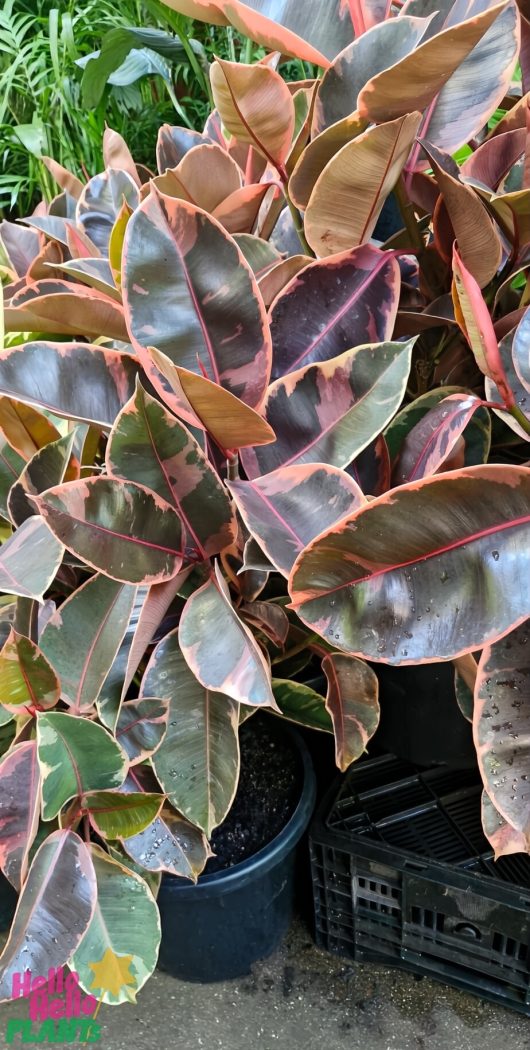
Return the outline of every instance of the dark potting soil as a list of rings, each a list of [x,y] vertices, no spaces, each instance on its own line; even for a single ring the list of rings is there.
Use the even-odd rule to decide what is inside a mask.
[[[207,863],[205,875],[231,867],[256,853],[273,839],[287,823],[299,802],[302,788],[302,769],[300,759],[290,736],[277,727],[272,717],[257,715],[253,716],[240,727],[241,768],[238,788],[233,805],[225,821],[214,832],[210,841],[214,856]]]

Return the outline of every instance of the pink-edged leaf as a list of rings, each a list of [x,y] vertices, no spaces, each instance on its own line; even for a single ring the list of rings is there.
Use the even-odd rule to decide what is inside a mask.
[[[385,433],[385,437],[390,457],[395,469],[408,435],[422,420],[430,412],[438,406],[441,401],[458,394],[467,397],[471,396],[466,389],[456,386],[443,386],[426,393],[407,405],[394,417]],[[477,408],[464,432],[465,447],[464,458],[464,466],[472,466],[487,462],[491,441],[491,416],[487,408]]]
[[[502,247],[499,233],[483,203],[473,189],[461,182],[459,177],[454,176],[450,171],[452,158],[425,141],[421,140],[422,147],[427,156],[432,167],[458,244],[458,257],[466,271],[475,279],[480,288],[484,287],[495,275],[500,265],[502,257]]]
[[[399,300],[400,272],[396,258],[369,245],[312,263],[292,280],[273,303],[271,310],[271,330],[273,346],[272,378],[276,379],[304,365],[329,360],[353,346],[358,346],[367,342],[383,342],[391,338]]]
[[[527,551],[530,538],[530,468],[488,464],[443,474],[396,488],[376,499],[315,541],[299,556],[288,583],[295,609],[304,623],[328,638],[338,649],[391,665],[450,659],[488,644],[530,614],[530,602],[527,585]],[[495,594],[494,604],[486,596]]]
[[[37,831],[39,816],[40,795],[39,791],[40,776],[37,758],[37,746],[35,740],[30,740],[19,745],[4,757],[0,766],[0,869],[19,893],[27,875],[29,852]]]
[[[479,766],[485,789],[494,805],[514,830],[525,837],[525,851],[530,851],[530,771],[528,767],[528,753],[530,745],[530,663],[528,643],[530,628],[530,621],[524,620],[508,634],[484,647],[480,658],[475,690],[473,728]]]
[[[453,272],[454,276],[453,295],[456,317],[469,343],[478,366],[483,373],[495,382],[505,405],[509,407],[514,404],[514,396],[507,380],[490,314],[477,282],[464,264],[455,244],[453,251]]]
[[[183,548],[190,558],[207,558],[230,546],[234,541],[237,529],[234,510],[225,488],[192,435],[161,403],[153,398],[138,384],[135,394],[119,414],[109,437],[106,452],[107,469],[110,475],[130,481],[144,484],[178,511],[184,526]]]
[[[41,240],[38,232],[3,219],[0,225],[0,238],[12,270],[14,278],[25,276],[31,264],[39,252],[41,245]]]
[[[62,699],[69,705],[74,713],[89,711],[96,702],[116,655],[128,625],[137,589],[99,574],[91,577],[67,598],[51,617],[42,632],[40,643],[43,652],[60,678]]]
[[[49,528],[65,547],[87,564],[116,580],[126,583],[158,583],[170,579],[178,573],[182,562],[181,521],[175,509],[148,489],[139,485],[105,477],[96,477],[52,488],[34,499]]]
[[[515,339],[515,332],[513,328],[499,343],[498,348],[507,383],[513,395],[514,402],[522,416],[530,420],[530,406],[529,393],[525,385],[521,383],[518,373],[514,367],[516,359],[513,350],[513,346]],[[528,441],[528,434],[521,422],[510,413],[501,408],[493,408],[493,412],[497,416],[524,441]],[[486,376],[485,383],[485,393],[488,401],[498,405],[503,401],[502,396],[496,384]]]
[[[289,631],[290,626],[288,617],[285,611],[280,605],[269,602],[252,601],[243,603],[239,610],[245,621],[256,627],[264,634],[279,648],[285,644]]]
[[[498,811],[487,792],[483,791],[481,801],[482,824],[485,836],[494,850],[494,859],[498,861],[500,857],[522,852],[528,852],[529,840],[524,833],[513,828]]]
[[[215,105],[225,128],[240,142],[253,147],[267,159],[273,166],[282,168],[290,151],[295,127],[295,110],[292,96],[284,80],[275,70],[264,64],[249,64],[218,59],[211,65],[210,76]]]
[[[112,425],[117,414],[134,392],[139,365],[132,357],[121,352],[83,343],[30,342],[4,351],[0,358],[0,392],[28,404],[41,406],[57,415],[107,426]],[[80,374],[85,378],[82,384],[77,380]]]
[[[513,364],[518,377],[525,390],[530,393],[530,308],[529,306],[524,315],[520,321],[515,332],[512,347]]]
[[[306,463],[322,463],[344,468],[385,428],[402,401],[408,377],[414,339],[405,343],[389,342],[358,347],[326,362],[308,365],[271,384],[263,407],[266,420],[276,434],[276,441],[266,446],[242,450],[241,457],[248,478],[254,478],[283,466]]]
[[[152,346],[169,357],[173,364],[209,377],[252,407],[261,402],[269,378],[272,349],[265,309],[258,290],[256,280],[237,245],[218,222],[192,204],[152,192],[131,217],[126,230],[123,260],[123,291],[130,333],[148,373],[154,370],[146,349]]]
[[[164,797],[158,792],[130,792],[122,791],[99,791],[85,795],[82,800],[82,806],[87,812],[91,826],[100,837],[111,841],[140,834],[148,828],[158,816],[164,802]]]
[[[162,192],[170,196],[183,199],[211,213],[219,205],[231,194],[241,188],[243,181],[243,173],[226,149],[217,144],[207,144],[203,142],[187,151],[179,163],[154,180],[154,185]]]
[[[77,222],[99,250],[106,254],[112,228],[125,199],[133,210],[139,205],[139,192],[137,184],[128,172],[109,168],[103,173],[93,176],[84,187],[76,206],[76,218]]]
[[[332,719],[335,738],[336,762],[339,769],[343,772],[365,752],[366,745],[375,732],[379,723],[378,680],[373,670],[362,660],[343,654],[330,653],[322,660],[322,669],[327,678],[328,686],[326,701],[326,708]]]
[[[474,692],[478,667],[476,660],[472,654],[467,654],[452,661],[455,667],[454,686],[456,700],[462,714],[469,722],[473,722]]]
[[[107,337],[114,340],[127,341],[128,337],[123,308],[120,303],[98,290],[77,283],[57,280],[53,281],[41,281],[32,286],[21,295],[17,295],[4,310],[5,331],[10,332],[37,332],[54,336],[61,334],[77,337]]]
[[[485,141],[465,160],[460,169],[462,175],[466,178],[477,180],[493,190],[497,190],[500,183],[524,152],[526,136],[526,129],[522,127],[498,135]]]
[[[128,653],[121,693],[123,698],[126,694],[128,689],[138,668],[139,663],[171,604],[184,584],[192,568],[188,566],[167,583],[154,584],[149,587],[148,592],[139,615],[137,624]]]
[[[164,401],[175,414],[193,426],[205,431],[222,450],[237,449],[251,445],[266,444],[274,440],[274,431],[259,413],[223,387],[205,377],[174,365],[167,356],[150,347],[148,356],[152,364],[147,370],[154,385]]]
[[[302,7],[298,0],[238,0],[164,0],[170,7],[190,17],[218,25],[232,25],[238,32],[262,45],[269,51],[277,51],[326,67],[334,56],[351,41],[353,29],[348,6],[341,0],[317,0],[309,6],[305,3]]]
[[[121,134],[107,126],[104,131],[102,144],[104,165],[106,169],[112,169],[126,172],[138,187],[140,184],[136,166],[130,150]]]
[[[500,51],[502,75],[508,68],[510,78],[517,58],[518,40],[516,6],[511,1],[494,5],[463,21],[444,29],[421,44],[395,64],[371,77],[360,91],[357,104],[360,113],[373,121],[389,120],[415,109],[424,110],[434,102],[491,27],[498,22],[492,36]],[[442,100],[442,110],[451,102],[448,118],[453,120],[457,100],[463,111],[467,101],[469,109],[477,120],[476,111],[479,97],[483,101],[481,89],[471,97],[467,78],[465,99],[461,98],[463,77],[457,77]],[[504,76],[499,75],[495,82],[496,93],[493,97],[493,103],[481,117],[478,127],[482,126],[504,93]],[[432,116],[427,130],[424,126],[423,133],[438,145],[450,152],[449,147],[432,132]],[[502,92],[496,101],[500,79],[502,84]],[[486,53],[491,58],[489,46]],[[470,136],[466,133],[462,141]]]
[[[136,835],[123,839],[121,844],[128,855],[142,868],[150,872],[164,872],[196,882],[208,859],[212,854],[206,837],[202,831],[173,810],[169,804],[165,804],[160,813],[148,828]],[[137,774],[137,770],[131,769],[122,790],[138,792],[145,789]]]
[[[138,700],[133,700],[122,704],[116,727],[116,738],[125,751],[132,765],[150,758],[162,743],[167,728],[169,709],[169,700],[143,697]]]
[[[148,664],[141,686],[142,695],[166,692],[170,699],[168,727],[162,743],[153,756],[153,766],[157,777],[170,802],[182,813],[209,836],[225,817],[233,801],[239,777],[238,704],[227,695],[203,687],[189,669],[179,644],[178,629],[165,636],[155,649]],[[212,642],[217,636],[212,622]]]
[[[79,461],[71,455],[76,437],[75,430],[46,445],[35,453],[27,464],[10,490],[7,503],[10,518],[16,525],[20,525],[29,517],[35,513],[35,509],[29,498],[56,484],[62,483],[66,474],[70,475],[67,480],[73,480],[79,477],[80,467]]]
[[[35,599],[41,601],[45,592],[52,582],[61,563],[65,548],[51,533],[41,516],[32,516],[0,547],[0,590],[5,593]]]
[[[159,128],[156,148],[157,168],[161,176],[165,171],[176,167],[189,150],[199,145],[212,143],[212,139],[205,135],[187,128],[164,124]]]
[[[43,710],[54,707],[58,701],[61,693],[60,681],[54,669],[39,646],[30,639],[11,628],[8,636],[0,652],[0,695],[2,704],[10,708],[22,708]]]
[[[368,80],[406,56],[418,45],[428,26],[430,19],[404,16],[393,18],[360,35],[337,56],[326,71],[318,87],[313,123],[313,138],[327,128],[348,117],[356,111],[359,94]]]
[[[258,282],[259,288],[266,307],[270,308],[276,298],[300,271],[313,261],[310,256],[296,255],[282,260],[270,268]]]
[[[92,861],[87,847],[78,835],[68,830],[58,830],[49,835],[36,853],[20,898],[8,941],[0,958],[0,1001],[11,1000],[14,975],[29,969],[35,974],[47,974],[50,967],[58,970],[66,964],[86,933],[94,912],[96,901],[96,880]]]
[[[364,497],[356,482],[340,469],[318,463],[283,467],[269,474],[250,481],[233,481],[229,486],[248,530],[254,536],[269,559],[283,575],[288,576],[297,556],[315,537],[364,503]]]
[[[397,485],[418,480],[435,473],[450,456],[466,427],[481,404],[481,400],[471,395],[455,394],[441,400],[437,405],[429,410],[407,435],[401,448],[398,460],[394,468],[393,481]]]
[[[225,229],[230,234],[250,233],[255,227],[265,197],[274,185],[274,192],[277,198],[281,196],[278,187],[271,183],[263,183],[261,184],[250,184],[235,191],[213,210],[212,215]]]
[[[45,822],[56,818],[69,800],[78,799],[87,792],[119,788],[125,779],[128,765],[125,753],[110,734],[101,726],[89,719],[68,713],[54,711],[37,713],[37,735],[38,755],[42,784],[42,817]]]
[[[231,602],[227,586],[217,566],[215,580],[211,579],[190,596],[182,613],[179,629],[179,640],[183,656],[194,675],[204,688],[219,691],[239,702],[254,706],[267,706],[276,707],[270,683],[270,672],[262,652],[252,634],[239,617]]]

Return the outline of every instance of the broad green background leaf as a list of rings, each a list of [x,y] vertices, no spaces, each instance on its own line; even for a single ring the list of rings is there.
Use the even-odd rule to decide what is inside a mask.
[[[100,726],[85,718],[57,712],[38,715],[37,730],[38,753],[42,779],[42,816],[44,820],[52,820],[70,799],[88,792],[117,788],[123,783],[127,769],[126,756],[114,739]]]
[[[282,466],[306,463],[324,463],[344,469],[383,430],[402,401],[409,373],[414,340],[403,343],[391,342],[358,347],[327,362],[306,366],[271,384],[264,405],[265,417],[276,433],[278,439],[269,445],[240,452],[247,477],[254,478]]]
[[[239,773],[238,704],[228,696],[203,688],[189,669],[179,646],[178,633],[176,629],[166,636],[157,646],[149,662],[142,683],[142,696],[148,695],[155,691],[170,698],[167,732],[161,745],[153,755],[152,764],[158,779],[170,802],[186,817],[210,836],[214,828],[223,821],[232,803],[237,786]],[[216,636],[212,627],[212,643]]]
[[[12,628],[0,652],[0,692],[1,702],[8,706],[44,709],[53,707],[59,699],[61,691],[60,681],[41,648],[30,639],[17,632]]]
[[[285,467],[252,481],[235,481],[228,484],[249,532],[254,536],[265,553],[281,574],[288,575],[298,554],[319,534],[364,503],[364,496],[355,481],[341,469],[321,464],[303,464],[296,466]]]
[[[106,477],[97,477],[52,488],[39,497],[35,497],[35,501],[49,528],[66,547],[89,565],[124,583],[152,583],[165,581],[177,574],[181,564],[181,521],[176,511],[159,497],[143,486]]]
[[[204,688],[222,692],[239,702],[255,706],[275,706],[270,684],[270,674],[263,654],[252,634],[239,617],[231,602],[227,586],[217,566],[215,582],[212,578],[190,596],[182,613],[179,628],[179,642],[186,662]]]
[[[167,728],[168,719],[169,699],[143,698],[129,701],[122,705],[116,727],[116,739],[126,753],[132,765],[151,757],[163,741]]]
[[[375,732],[379,723],[378,680],[373,670],[363,661],[345,654],[330,653],[322,660],[322,667],[328,682],[326,706],[333,723],[335,739],[336,763],[339,769],[343,772],[365,752],[367,743]]]
[[[112,1004],[135,1000],[135,996],[151,975],[156,965],[160,940],[160,922],[156,903],[145,881],[124,866],[113,860],[96,845],[91,845],[90,850],[97,882],[97,902],[93,917],[85,937],[71,959],[72,969],[78,973],[80,986],[89,994],[94,994],[106,1003]],[[130,985],[120,987],[123,975],[120,967],[115,970],[116,992],[103,990],[91,965],[101,961],[108,950],[120,957],[126,957],[125,971],[130,975]]]
[[[344,651],[389,664],[428,662],[452,658],[488,645],[530,614],[530,599],[527,586],[527,553],[530,536],[530,468],[490,464],[451,472],[398,488],[378,498],[311,544],[296,562],[290,580],[290,592],[300,619]]]
[[[351,348],[368,342],[389,340],[392,336],[400,292],[400,270],[396,259],[369,244],[313,263],[291,281],[274,302],[271,311],[271,332],[273,343],[273,381],[304,365],[328,360]]]
[[[127,628],[135,598],[136,587],[125,585],[99,574],[91,577],[67,598],[47,623],[41,636],[40,643],[43,652],[59,676],[63,700],[71,706],[73,713],[78,714],[89,710],[95,704]]]
[[[9,939],[0,960],[0,1002],[12,999],[12,976],[29,969],[36,974],[47,974],[50,967],[57,968],[64,966],[86,933],[94,911],[96,895],[96,880],[90,854],[78,835],[68,830],[59,830],[51,834],[40,847],[34,859],[18,905]]]
[[[24,742],[6,755],[0,765],[0,869],[19,892],[27,874],[29,852],[36,834],[38,825],[40,796],[40,777],[37,759],[37,746],[35,740]]]
[[[183,45],[179,39],[159,29],[117,26],[104,33],[100,51],[77,61],[77,65],[83,65],[82,93],[83,107],[88,109],[95,108],[101,100],[107,82],[113,83],[113,74],[121,70],[130,56],[136,52],[152,52],[155,58],[159,56],[182,61],[185,54]],[[192,39],[189,44],[196,53],[201,45]],[[152,73],[162,71],[156,67],[148,70]],[[126,79],[124,83],[132,83],[131,79]]]
[[[127,226],[123,256],[123,293],[129,331],[144,366],[151,376],[152,364],[146,349],[153,345],[175,364],[208,377],[221,385],[252,407],[260,404],[269,378],[271,359],[271,344],[265,309],[253,274],[234,241],[217,222],[200,209],[187,202],[152,192],[132,215]]]
[[[0,392],[28,404],[38,405],[58,415],[111,427],[117,414],[134,392],[136,375],[139,367],[132,357],[117,351],[82,343],[52,343],[43,341],[29,343],[6,350],[0,357]],[[85,378],[82,383],[77,380],[81,374]]]
[[[107,445],[106,458],[108,472],[113,476],[142,484],[156,493],[179,512],[185,529],[184,546],[192,554],[203,559],[216,554],[233,543],[236,531],[235,514],[226,490],[195,440],[182,424],[162,404],[147,394],[139,384],[134,397],[124,408],[116,420]]]

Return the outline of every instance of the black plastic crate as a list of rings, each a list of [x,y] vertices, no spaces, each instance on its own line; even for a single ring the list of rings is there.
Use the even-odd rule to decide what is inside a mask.
[[[317,945],[351,959],[399,966],[420,975],[426,975],[530,1015],[530,856],[519,854],[495,860],[481,827],[481,783],[477,770],[419,769],[391,756],[358,762],[323,800],[311,827],[310,846]]]

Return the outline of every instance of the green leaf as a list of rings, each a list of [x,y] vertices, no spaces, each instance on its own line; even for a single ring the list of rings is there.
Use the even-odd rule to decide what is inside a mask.
[[[145,881],[127,868],[113,860],[97,846],[91,845],[90,850],[97,881],[97,902],[92,921],[81,944],[71,958],[72,969],[78,974],[80,986],[89,994],[94,994],[106,1004],[135,1001],[136,995],[151,975],[156,965],[160,940],[160,922],[156,903]]]
[[[283,716],[294,723],[308,728],[333,733],[333,725],[330,715],[326,709],[324,697],[307,685],[293,680],[273,678],[272,685],[274,696],[278,706]]]
[[[97,477],[52,488],[34,500],[51,530],[69,550],[88,564],[114,579],[127,583],[153,583],[168,580],[177,574],[181,565],[181,521],[175,510],[152,492],[143,486],[106,477]]]
[[[73,713],[78,714],[89,710],[97,700],[104,682],[113,662],[128,625],[136,594],[136,587],[122,584],[98,574],[90,578],[67,598],[46,624],[41,636],[40,643],[43,652],[59,675],[63,700],[71,706]]]
[[[41,649],[31,640],[18,633],[12,628],[0,654],[0,695],[4,705],[16,707],[23,706],[30,708],[42,709],[54,707],[59,699],[61,691],[59,678]]]
[[[103,38],[101,50],[78,61],[77,64],[85,67],[82,82],[82,98],[83,106],[88,109],[95,108],[101,100],[106,83],[110,80],[113,73],[120,71],[131,51],[146,48],[169,59],[176,60],[186,57],[184,47],[179,40],[160,30],[154,29],[143,29],[132,27],[117,27],[108,31]],[[133,80],[121,77],[119,82],[123,84],[132,83]],[[197,51],[196,41],[189,41],[190,45]],[[160,69],[150,69],[146,68],[146,72],[161,72]]]
[[[238,704],[227,696],[202,687],[189,669],[180,648],[177,629],[162,639],[152,654],[142,682],[142,695],[157,692],[170,698],[167,732],[160,746],[153,755],[152,762],[157,778],[173,806],[208,835],[223,821],[232,803],[237,786],[239,773]]]
[[[89,851],[77,834],[67,830],[58,830],[49,835],[36,853],[21,895],[9,939],[0,958],[0,1001],[11,1000],[13,976],[29,969],[36,974],[47,974],[50,967],[61,968],[66,964],[86,933],[94,912],[96,896],[96,879]]]
[[[55,712],[37,715],[37,728],[38,755],[42,778],[42,815],[44,820],[52,820],[67,802],[88,792],[117,788],[123,783],[127,769],[126,756],[114,739],[102,727],[87,719],[69,714]]]
[[[82,806],[88,810],[90,821],[96,832],[105,839],[118,839],[136,835],[146,829],[158,815],[164,800],[163,794],[136,792],[101,791],[84,795]]]
[[[161,403],[152,397],[138,384],[135,394],[119,414],[110,435],[106,452],[106,461],[109,474],[122,479],[143,484],[176,509],[182,519],[185,531],[184,546],[201,560],[216,554],[234,542],[237,527],[233,507],[225,488],[191,434]]]

